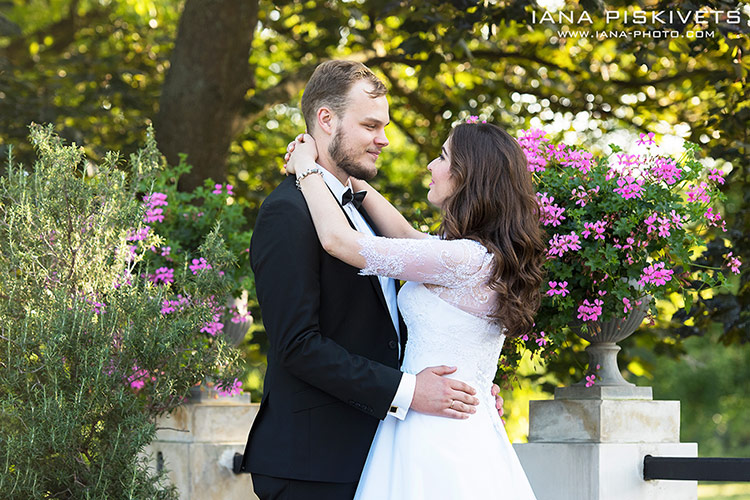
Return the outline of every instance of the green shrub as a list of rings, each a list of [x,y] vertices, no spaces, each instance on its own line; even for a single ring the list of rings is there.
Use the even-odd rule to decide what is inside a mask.
[[[135,189],[159,172],[162,162],[151,137],[143,150],[130,157],[133,179],[118,169],[119,155],[110,152],[100,166],[91,165],[76,146],[65,146],[49,127],[31,126],[31,140],[39,159],[29,171],[8,161],[7,175],[0,179],[0,464],[0,491],[4,499],[57,498],[76,499],[177,498],[174,490],[161,475],[148,470],[140,451],[154,438],[156,417],[178,406],[192,386],[209,376],[230,388],[238,373],[238,351],[229,348],[210,325],[215,322],[217,305],[230,289],[229,278],[220,271],[233,263],[216,229],[207,236],[198,256],[211,265],[195,272],[186,265],[161,278],[159,269],[150,269],[146,255],[163,240],[144,223],[148,207],[141,202],[145,194]]]

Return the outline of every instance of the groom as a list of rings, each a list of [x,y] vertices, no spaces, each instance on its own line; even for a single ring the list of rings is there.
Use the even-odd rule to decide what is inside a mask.
[[[475,411],[474,389],[463,383],[443,376],[455,370],[445,366],[428,368],[416,375],[399,372],[407,332],[396,306],[396,282],[392,279],[358,275],[358,270],[328,255],[320,245],[305,202],[292,176],[286,178],[265,200],[259,212],[251,244],[251,264],[255,274],[257,294],[270,345],[261,407],[250,432],[241,469],[252,473],[255,492],[262,499],[352,499],[380,418],[404,418],[409,410],[453,418],[465,418]],[[317,142],[325,182],[340,202],[353,227],[364,233],[379,234],[349,188],[349,177],[369,179],[375,175],[377,156],[388,143],[384,129],[389,122],[385,85],[365,66],[357,62],[335,60],[321,64],[310,78],[301,101],[308,130]]]

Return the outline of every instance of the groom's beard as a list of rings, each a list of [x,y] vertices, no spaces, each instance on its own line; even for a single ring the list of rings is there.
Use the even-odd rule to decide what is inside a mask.
[[[344,134],[340,128],[335,132],[328,149],[328,153],[335,164],[351,177],[363,180],[371,180],[377,173],[377,168],[371,168],[355,160],[355,153],[350,149],[346,149],[344,143]],[[361,152],[364,155],[366,151]]]

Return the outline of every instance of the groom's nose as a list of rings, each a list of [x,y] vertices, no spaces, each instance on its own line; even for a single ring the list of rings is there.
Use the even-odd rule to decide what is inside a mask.
[[[389,141],[388,140],[384,129],[381,129],[380,133],[375,137],[375,143],[379,146],[377,147],[383,148],[389,145]]]

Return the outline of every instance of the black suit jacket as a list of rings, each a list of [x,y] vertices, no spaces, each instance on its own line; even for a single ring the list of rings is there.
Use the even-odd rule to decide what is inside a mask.
[[[267,197],[260,210],[252,238],[250,255],[263,320],[269,340],[268,365],[260,409],[250,432],[243,459],[243,470],[277,477],[328,482],[353,482],[359,479],[379,419],[385,418],[400,381],[397,335],[387,310],[381,287],[375,276],[358,276],[358,270],[328,255],[320,245],[304,197],[295,187],[294,176],[289,176]],[[404,343],[407,331],[402,323],[400,327]]]

